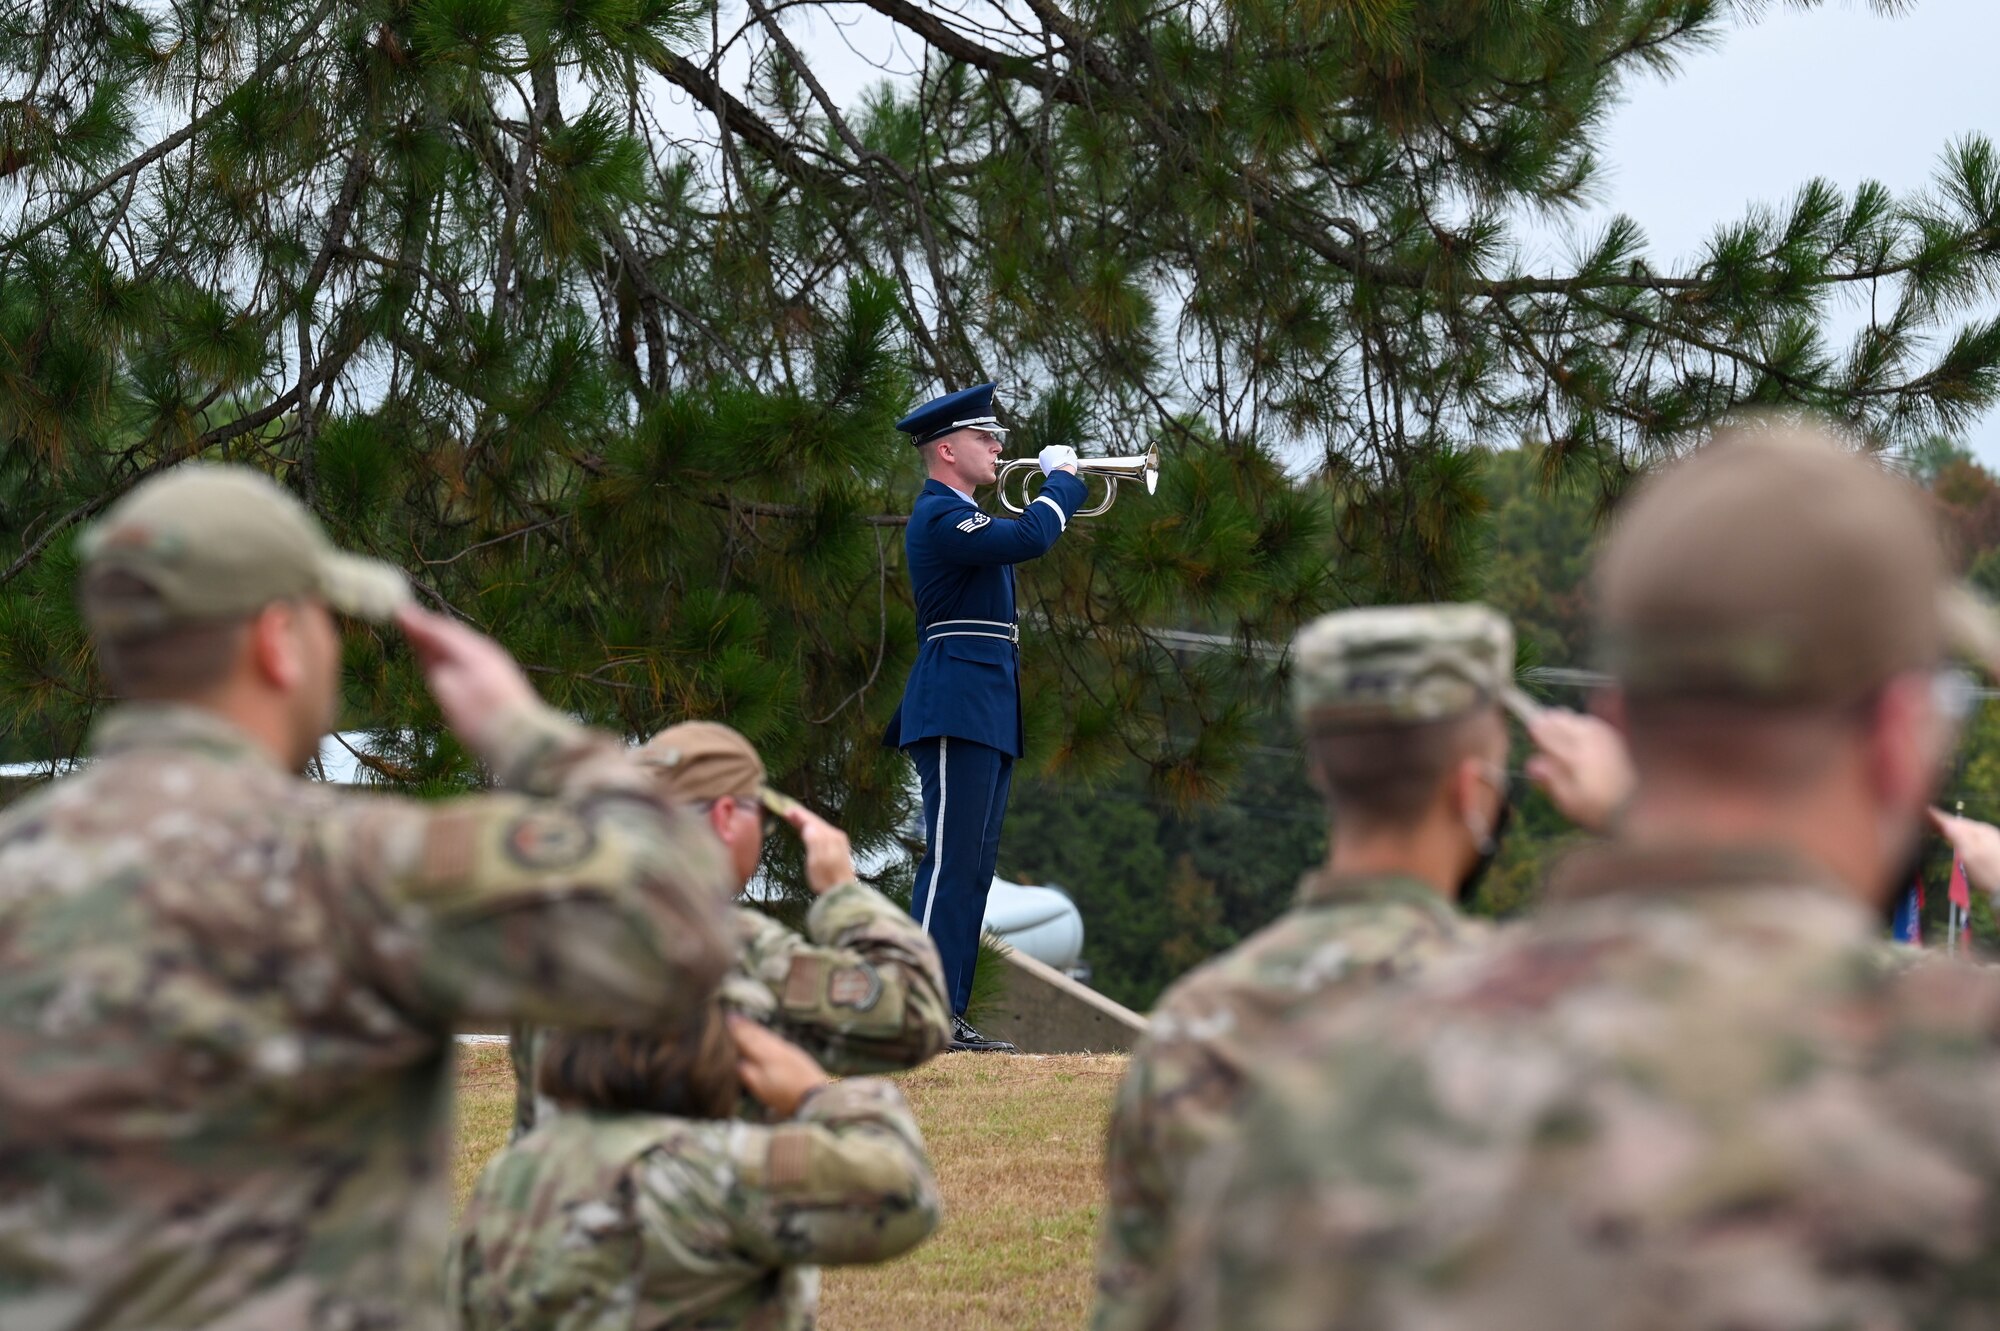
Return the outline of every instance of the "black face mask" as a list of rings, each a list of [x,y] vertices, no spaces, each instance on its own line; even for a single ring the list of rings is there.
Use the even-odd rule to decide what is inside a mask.
[[[1462,909],[1469,908],[1475,901],[1481,884],[1498,855],[1513,817],[1513,802],[1511,786],[1502,786],[1502,797],[1493,826],[1477,859],[1456,887],[1456,901]]]

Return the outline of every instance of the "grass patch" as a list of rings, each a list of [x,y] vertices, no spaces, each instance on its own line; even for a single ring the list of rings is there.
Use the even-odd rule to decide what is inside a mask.
[[[1084,1323],[1089,1309],[1097,1223],[1103,1200],[1101,1166],[1105,1121],[1126,1060],[1119,1056],[1020,1056],[948,1054],[897,1078],[916,1111],[942,1186],[946,1216],[937,1234],[913,1254],[882,1266],[827,1269],[820,1319],[822,1331],[893,1327],[898,1331],[995,1331],[1001,1328],[1073,1328]],[[458,1148],[454,1160],[455,1201],[461,1207],[485,1161],[503,1144],[512,1121],[512,1072],[504,1045],[461,1048]]]
[[[458,1083],[456,1136],[452,1164],[453,1216],[461,1212],[484,1165],[506,1142],[512,1128],[514,1112],[514,1077],[506,1044],[461,1045],[458,1052]]]

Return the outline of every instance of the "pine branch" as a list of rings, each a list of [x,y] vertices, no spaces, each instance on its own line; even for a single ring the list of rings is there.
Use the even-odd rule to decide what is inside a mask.
[[[351,745],[340,731],[336,729],[328,733],[360,766],[381,776],[392,783],[404,784],[415,778],[415,773],[411,768],[386,762]]]
[[[867,7],[893,20],[945,56],[1006,80],[1022,83],[1059,102],[1080,106],[1088,104],[1084,91],[1075,78],[1055,75],[1030,57],[996,50],[978,43],[941,20],[932,11],[906,0],[861,0]]]
[[[430,567],[450,566],[469,554],[530,535],[567,522],[572,515],[565,513],[550,519],[520,527],[489,539],[477,542],[446,558],[433,560],[419,555],[421,562]]]
[[[681,55],[668,52],[651,62],[652,68],[694,98],[701,105],[711,109],[728,132],[752,145],[765,159],[801,183],[822,187],[840,177],[806,161],[800,146],[785,137],[747,105],[736,98],[700,68]]]
[[[859,162],[880,167],[899,181],[918,227],[931,279],[931,292],[959,344],[960,351],[982,380],[986,377],[961,320],[952,292],[953,282],[945,270],[929,221],[927,203],[906,171],[891,158],[866,148],[762,0],[747,0],[750,8],[810,90],[839,137]],[[931,357],[933,365],[942,371],[949,362],[921,318],[916,317],[916,292],[897,250],[890,246],[889,256],[910,307],[909,327]],[[879,215],[889,212],[872,172],[866,176],[866,186]]]
[[[675,301],[654,282],[642,257],[623,227],[614,222],[604,227],[604,234],[617,252],[627,274],[642,292],[683,319],[702,333],[729,366],[747,381],[755,377],[725,337],[704,318]]]
[[[878,636],[873,664],[867,676],[831,710],[821,717],[811,718],[811,724],[817,727],[829,724],[852,703],[864,697],[876,683],[886,656],[886,637],[888,620],[886,608],[889,571],[879,531],[875,538],[877,559]]]
[[[698,498],[706,506],[732,512],[742,512],[762,516],[790,519],[810,519],[819,516],[814,510],[806,507],[740,499],[724,494],[713,494]],[[859,515],[855,520],[870,527],[906,527],[910,519],[908,515],[886,514]]]
[[[0,574],[0,586],[4,586],[33,564],[55,540],[77,524],[90,518],[112,503],[139,482],[194,455],[192,451],[183,451],[160,459],[139,469],[136,473],[116,484],[108,485],[90,498],[61,515],[24,549],[22,553]]]
[[[69,528],[99,512],[149,476],[200,455],[216,445],[257,429],[291,410],[314,387],[338,374],[352,353],[352,349],[318,363],[312,374],[264,407],[201,433],[182,447],[116,481],[107,483],[99,493],[61,516],[23,551],[0,575],[0,586],[6,585],[37,560],[53,541]]]
[[[100,178],[21,233],[0,242],[0,257],[11,255],[58,222],[123,179],[136,174],[178,149],[234,108],[233,94],[220,98],[209,110],[191,119],[189,123],[137,157]],[[321,0],[321,4],[300,26],[293,36],[252,70],[237,88],[254,87],[271,79],[290,60],[338,4],[340,0]]]

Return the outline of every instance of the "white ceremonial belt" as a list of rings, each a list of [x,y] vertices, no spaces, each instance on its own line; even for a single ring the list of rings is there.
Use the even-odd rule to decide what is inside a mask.
[[[968,636],[999,639],[1019,646],[1019,628],[1017,624],[971,619],[958,619],[937,622],[927,627],[924,632],[926,642],[953,636]]]

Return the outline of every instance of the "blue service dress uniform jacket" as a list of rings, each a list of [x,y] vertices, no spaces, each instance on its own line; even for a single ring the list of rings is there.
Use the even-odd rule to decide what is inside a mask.
[[[994,518],[941,482],[929,479],[913,508],[905,539],[919,632],[919,650],[899,707],[884,736],[885,746],[902,748],[928,738],[947,736],[987,745],[1014,759],[1024,752],[1017,647],[1013,640],[1016,606],[1013,565],[1040,556],[1051,548],[1085,498],[1085,481],[1069,473],[1056,472],[1019,519]]]
[[[917,870],[910,910],[938,947],[954,1014],[963,1015],[969,1002],[986,902],[995,869],[1014,760],[1023,752],[1013,564],[1040,556],[1052,546],[1084,499],[1085,484],[1075,476],[1057,472],[1018,520],[996,519],[945,485],[930,480],[915,504],[905,539],[921,642],[898,713],[888,727],[884,743],[905,749],[916,768],[922,789],[926,850]]]

